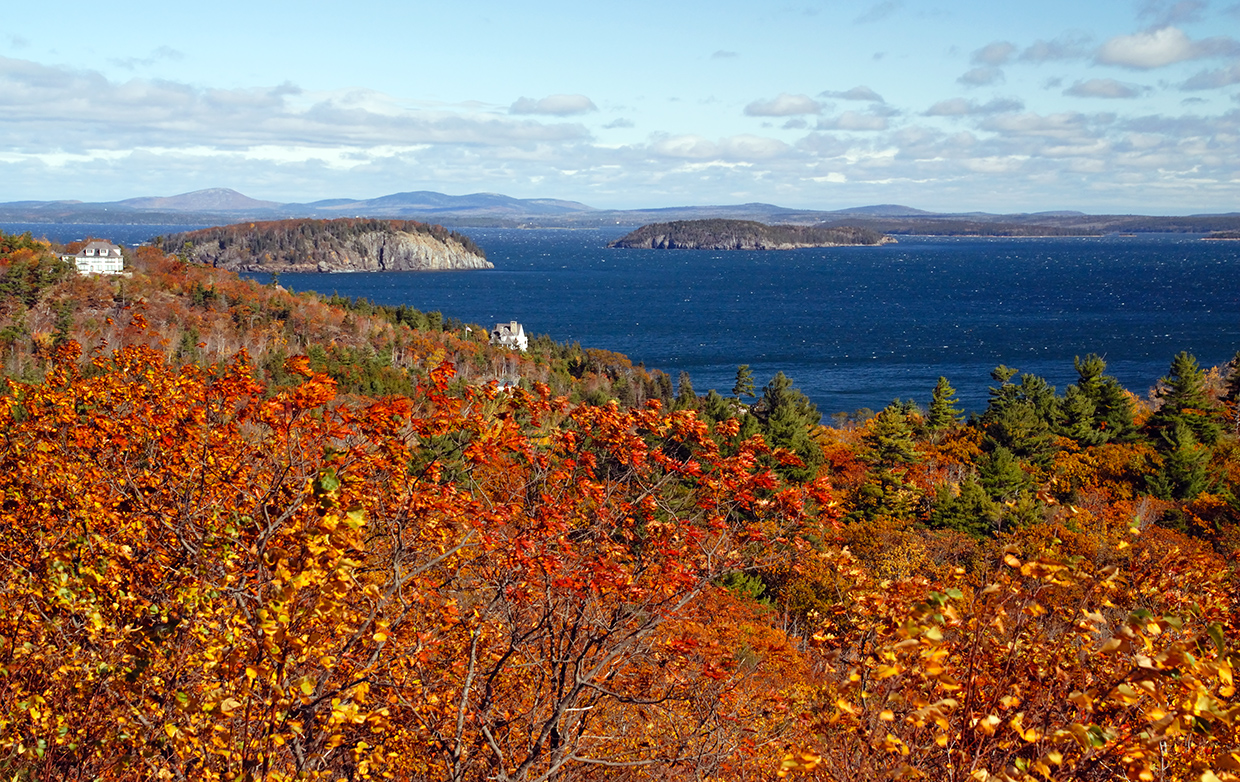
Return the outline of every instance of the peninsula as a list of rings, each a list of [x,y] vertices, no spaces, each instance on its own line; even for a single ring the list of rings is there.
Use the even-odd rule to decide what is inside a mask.
[[[493,268],[482,250],[467,237],[438,225],[429,225],[417,221],[343,218],[334,220],[304,219],[243,223],[157,237],[152,243],[161,249],[197,263],[235,271],[291,272],[405,271],[481,269]]]
[[[829,227],[794,225],[769,225],[754,221],[721,219],[706,219],[647,224],[608,245],[617,248],[735,250],[783,250],[816,247],[849,246],[871,246],[895,242],[893,238],[871,229],[847,226]]]

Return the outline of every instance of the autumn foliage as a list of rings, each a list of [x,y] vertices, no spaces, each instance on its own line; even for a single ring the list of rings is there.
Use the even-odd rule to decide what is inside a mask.
[[[0,394],[0,770],[12,779],[764,780],[1240,780],[1236,483],[1240,470],[1233,417],[1240,381],[1232,367],[1207,374],[1182,356],[1154,395],[1141,401],[1114,385],[1095,356],[1078,362],[1082,380],[1064,395],[1000,366],[987,412],[966,424],[941,381],[928,415],[906,402],[837,429],[818,426],[818,411],[781,376],[754,403],[684,392],[679,399],[620,354],[555,348],[527,357],[496,352],[476,337],[396,314],[242,281],[146,249],[129,278],[108,280],[64,274],[41,243],[0,235],[1,340],[7,371]],[[517,372],[522,385],[502,390],[490,379]]]

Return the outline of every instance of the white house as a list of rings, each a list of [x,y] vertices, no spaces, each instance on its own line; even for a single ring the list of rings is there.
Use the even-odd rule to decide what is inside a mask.
[[[528,339],[521,324],[514,320],[508,323],[497,323],[490,336],[490,344],[499,346],[518,349],[525,352],[528,348]]]
[[[74,263],[78,272],[82,274],[123,274],[124,261],[121,249],[109,241],[103,240],[93,240],[88,243],[75,255],[64,255],[61,259]]]

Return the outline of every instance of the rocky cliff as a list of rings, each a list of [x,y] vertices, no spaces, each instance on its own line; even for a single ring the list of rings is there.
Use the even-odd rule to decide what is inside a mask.
[[[159,237],[153,242],[167,252],[178,254],[190,261],[237,271],[294,272],[334,272],[487,269],[493,268],[483,252],[467,237],[439,226],[412,221],[359,219],[317,220],[306,219],[245,223]]]
[[[609,244],[610,247],[656,249],[763,250],[783,250],[814,247],[869,245],[887,244],[896,240],[868,228],[848,227],[825,227],[794,225],[768,225],[754,221],[713,219],[669,222],[646,225]]]

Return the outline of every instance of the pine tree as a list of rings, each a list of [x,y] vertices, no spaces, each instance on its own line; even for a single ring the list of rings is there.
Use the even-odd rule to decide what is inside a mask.
[[[927,428],[932,432],[939,432],[956,427],[961,421],[963,410],[956,407],[955,389],[951,387],[946,377],[941,376],[934,388],[926,422]]]
[[[739,399],[755,396],[755,386],[752,372],[748,364],[743,364],[738,367],[736,375],[736,380],[732,392],[733,396]]]
[[[776,469],[787,479],[802,482],[812,478],[816,467],[823,459],[821,450],[811,437],[811,431],[821,422],[821,414],[813,403],[798,389],[793,386],[791,380],[780,371],[764,388],[762,397],[752,408],[753,414],[761,424],[764,437],[771,448],[785,448],[795,453],[804,463],[803,467],[778,465]]]
[[[1083,438],[1065,431],[1066,435],[1084,444],[1089,445],[1112,441],[1121,442],[1130,441],[1136,437],[1137,431],[1133,421],[1133,410],[1131,398],[1115,378],[1104,374],[1106,369],[1106,361],[1096,354],[1089,354],[1084,359],[1077,357],[1073,362],[1079,377],[1075,388],[1093,406],[1091,431],[1087,435],[1077,422],[1077,429]],[[1065,409],[1063,413],[1065,418],[1073,414]],[[1069,395],[1073,387],[1068,388]]]
[[[978,461],[980,483],[992,499],[1003,502],[1014,500],[1031,487],[1030,476],[1021,468],[1019,462],[1011,451],[1004,447],[1000,447]]]
[[[1222,427],[1214,417],[1216,405],[1206,392],[1205,375],[1192,355],[1182,351],[1173,360],[1168,375],[1159,381],[1160,387],[1156,395],[1162,402],[1148,424],[1161,436],[1154,441],[1163,450],[1172,439],[1168,434],[1180,423],[1184,424],[1192,433],[1196,441],[1209,447],[1215,443],[1222,432]]]
[[[678,391],[675,404],[676,409],[697,409],[699,401],[693,387],[690,375],[687,371],[681,371],[678,380]]]
[[[891,470],[920,461],[921,454],[916,451],[913,428],[910,423],[908,414],[902,404],[897,401],[882,410],[868,423],[866,432],[861,439],[866,447],[867,459],[881,470]]]
[[[931,528],[956,530],[978,538],[986,537],[991,534],[1002,515],[1000,506],[989,497],[984,487],[973,478],[968,478],[960,484],[958,492],[953,493],[950,486],[946,484],[940,485],[928,523]]]
[[[1161,471],[1149,479],[1150,489],[1155,495],[1168,500],[1190,500],[1211,487],[1207,469],[1211,454],[1210,449],[1197,441],[1190,427],[1182,421],[1176,421],[1170,428],[1162,430],[1160,448],[1165,454]]]

